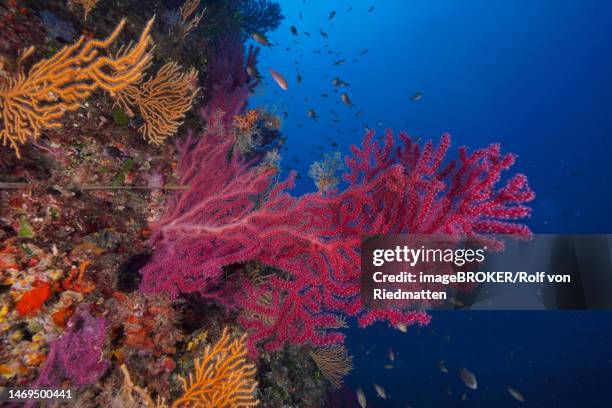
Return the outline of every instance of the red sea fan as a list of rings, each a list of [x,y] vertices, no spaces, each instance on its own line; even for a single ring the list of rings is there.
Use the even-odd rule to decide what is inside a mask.
[[[250,345],[264,344],[267,349],[276,349],[286,342],[300,344],[308,342],[319,345],[341,342],[344,336],[333,329],[342,325],[341,315],[356,316],[362,327],[380,319],[393,324],[425,324],[430,320],[426,313],[393,309],[364,311],[360,296],[360,241],[364,234],[387,233],[446,233],[465,238],[479,238],[494,232],[526,237],[530,235],[529,228],[512,221],[528,216],[530,210],[521,204],[534,197],[523,175],[515,175],[500,189],[496,188],[502,173],[514,163],[514,155],[501,155],[498,144],[470,153],[462,147],[458,161],[444,162],[451,138],[444,134],[437,149],[429,141],[422,150],[406,134],[400,134],[400,145],[396,146],[392,133],[388,130],[382,143],[375,142],[373,131],[367,134],[361,148],[353,147],[353,155],[347,158],[346,190],[324,194],[314,193],[295,198],[286,191],[293,186],[293,174],[284,182],[276,182],[276,170],[247,163],[231,153],[233,143],[232,132],[209,129],[198,142],[188,141],[181,149],[180,167],[181,183],[191,186],[173,199],[166,214],[152,229],[153,260],[143,269],[142,289],[147,292],[167,292],[175,297],[182,293],[198,292],[242,308],[241,323],[250,333]],[[243,278],[234,293],[229,293],[223,274],[223,266],[254,260],[283,271],[283,275],[268,275],[256,282]]]

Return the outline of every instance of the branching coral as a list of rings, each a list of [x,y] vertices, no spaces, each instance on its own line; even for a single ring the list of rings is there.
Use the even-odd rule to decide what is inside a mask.
[[[311,165],[309,171],[309,176],[312,177],[319,192],[325,193],[336,188],[340,182],[340,178],[336,175],[343,168],[341,156],[339,152],[332,154],[324,154],[324,160],[320,162],[316,162]]]
[[[189,374],[188,379],[180,378],[183,383],[184,394],[172,404],[172,407],[201,407],[206,408],[229,407],[252,407],[258,405],[259,401],[255,398],[255,391],[257,384],[254,378],[256,373],[256,367],[247,361],[246,334],[238,340],[232,340],[226,327],[223,331],[220,339],[212,346],[207,346],[201,359],[196,359],[194,372]]]
[[[197,27],[204,14],[206,9],[202,10],[202,12],[198,14],[194,14],[200,4],[200,0],[186,0],[184,4],[180,8],[180,16],[182,24],[182,29],[180,34],[183,39],[196,27]]]
[[[293,184],[293,175],[286,181],[277,184],[275,169],[253,171],[249,163],[228,154],[234,146],[230,134],[218,131],[205,134],[197,143],[189,141],[181,147],[180,182],[191,187],[179,193],[170,203],[167,213],[152,229],[153,260],[143,270],[142,289],[148,292],[167,292],[176,297],[181,293],[198,292],[211,296],[219,292],[224,266],[251,260],[285,271],[289,276],[271,275],[260,285],[243,278],[233,298],[225,293],[217,298],[233,307],[237,304],[252,312],[242,315],[240,322],[250,334],[251,345],[261,344],[271,351],[286,343],[324,345],[342,342],[343,334],[331,329],[337,327],[339,315],[356,316],[360,325],[366,326],[378,320],[386,320],[393,326],[400,324],[426,324],[430,317],[411,308],[365,310],[360,295],[360,245],[362,235],[383,233],[448,234],[458,237],[478,239],[487,234],[500,233],[527,238],[531,233],[526,226],[512,221],[528,216],[531,210],[521,204],[534,198],[524,175],[515,175],[501,188],[497,186],[503,172],[511,167],[516,157],[510,154],[502,154],[497,144],[470,153],[464,148],[460,148],[459,159],[443,165],[451,138],[445,134],[436,149],[431,141],[422,148],[402,132],[397,143],[392,133],[387,133],[382,144],[375,141],[373,131],[367,134],[361,147],[352,147],[353,155],[346,159],[347,171],[344,177],[348,187],[333,194],[310,194],[297,198],[286,192]]]
[[[345,347],[341,345],[332,345],[318,348],[310,352],[310,355],[323,375],[337,388],[341,387],[343,377],[347,375],[353,368],[352,362],[352,358]]]
[[[191,107],[199,91],[197,84],[197,77],[198,73],[194,68],[182,73],[180,67],[174,61],[166,64],[158,71],[156,75],[142,84],[138,83],[128,86],[116,93],[117,102],[129,115],[133,115],[132,109],[137,107],[144,121],[139,130],[143,136],[151,143],[159,145],[175,133],[183,121],[185,114]]]
[[[83,8],[84,15],[84,19],[86,20],[89,14],[95,7],[99,0],[69,0],[68,2],[70,6],[75,7],[75,6],[79,6]]]
[[[79,108],[82,101],[90,96],[92,92],[99,88],[111,93],[116,93],[139,81],[152,58],[149,48],[151,39],[149,34],[153,23],[152,18],[144,29],[138,42],[115,58],[99,55],[115,41],[125,24],[125,20],[121,21],[112,33],[105,40],[86,40],[83,36],[73,45],[65,47],[50,58],[42,60],[32,66],[26,74],[22,67],[23,61],[34,53],[34,47],[30,48],[19,56],[17,72],[9,79],[0,83],[0,104],[3,126],[0,132],[4,145],[9,145],[20,158],[19,144],[23,144],[29,139],[37,139],[43,130],[62,127],[58,120],[68,111],[73,111]]]

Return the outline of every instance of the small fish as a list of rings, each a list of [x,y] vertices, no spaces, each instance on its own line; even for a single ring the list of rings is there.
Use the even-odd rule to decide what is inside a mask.
[[[290,29],[290,31],[292,34],[297,36],[298,35],[298,31],[296,27],[295,26],[291,26]]]
[[[347,9],[347,13],[348,12],[352,11],[353,7],[351,6]]]
[[[336,61],[332,64],[336,66],[342,65],[347,62],[346,61],[345,59],[341,59]]]
[[[461,397],[461,398],[464,402],[467,398],[467,393],[464,393]]]
[[[396,326],[397,329],[404,333],[406,333],[408,328],[406,324],[400,323],[399,322]],[[356,116],[359,115],[358,117],[363,115],[363,111],[359,111]]]
[[[300,20],[303,20],[303,16],[301,12],[299,12],[299,16]]]
[[[578,177],[582,176],[583,175],[579,172],[573,170],[569,170],[568,173],[573,176]]]
[[[353,108],[354,105],[350,99],[349,95],[346,93],[341,93],[341,99],[344,104],[350,108]]]
[[[368,49],[366,48],[360,53],[360,57],[361,56],[365,55],[368,51]]]
[[[256,67],[252,65],[248,65],[246,69],[247,73],[248,74],[250,78],[257,80],[261,79],[259,75],[259,73]]]
[[[366,397],[362,388],[360,387],[357,388],[356,394],[358,402],[361,408],[366,408],[367,402]]]
[[[329,15],[328,20],[332,20],[336,15],[336,11],[334,10],[332,11],[331,11]]]
[[[320,35],[324,37],[324,38],[328,38],[328,34],[326,32],[322,31],[320,31]]]
[[[280,88],[286,91],[288,90],[288,85],[284,77],[279,73],[271,68],[269,68],[269,71],[272,77]]]
[[[510,387],[507,387],[507,390],[512,397],[521,402],[524,402],[525,400],[524,396],[518,391],[517,390]]]
[[[367,12],[370,13],[375,9],[375,6],[371,6],[368,10]]]
[[[395,367],[391,364],[385,364],[384,367],[386,369],[392,369]]]
[[[313,109],[309,109],[307,113],[309,118],[313,119],[314,121],[318,120],[318,117],[316,111]]]
[[[410,100],[415,102],[421,100],[422,98],[422,93],[419,91],[417,91],[414,95],[410,97]]]
[[[437,368],[442,372],[444,373],[448,373],[448,370],[445,364],[444,360],[439,360],[437,364]]]
[[[377,123],[377,124],[379,127],[383,127],[384,125],[382,121],[383,120],[379,120]]]
[[[467,387],[474,390],[477,389],[478,383],[477,385],[477,380],[474,374],[465,368],[463,368],[460,372],[460,377],[463,381]]]
[[[386,400],[387,396],[386,392],[383,387],[375,383],[373,383],[373,387],[374,387],[378,397],[379,397]]]
[[[332,80],[332,85],[335,87],[348,87],[349,85],[349,84],[345,82],[338,77],[337,77]]]
[[[301,83],[303,78],[301,74],[298,73],[296,77],[296,83],[299,84]]]
[[[394,361],[395,359],[395,355],[392,349],[390,347],[388,354],[389,359],[390,361]]]
[[[272,47],[272,43],[271,45],[268,40],[264,35],[256,33],[252,33],[251,36],[253,40],[262,45],[268,47]]]
[[[322,96],[320,97],[327,98],[330,96],[326,93],[322,93],[321,95]]]
[[[304,32],[304,35],[308,36],[306,37],[311,37],[311,34],[308,32]]]

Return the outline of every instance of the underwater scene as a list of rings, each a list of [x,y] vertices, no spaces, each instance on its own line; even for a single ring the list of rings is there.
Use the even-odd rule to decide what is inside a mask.
[[[0,0],[0,406],[133,407],[611,407],[612,397],[612,2],[605,0]]]

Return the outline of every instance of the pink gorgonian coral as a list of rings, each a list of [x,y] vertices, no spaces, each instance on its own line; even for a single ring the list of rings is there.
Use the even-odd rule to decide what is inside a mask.
[[[530,229],[514,221],[528,216],[531,210],[522,204],[534,198],[524,175],[514,175],[499,188],[503,172],[513,166],[515,155],[501,153],[499,144],[471,152],[461,147],[458,160],[445,161],[451,138],[444,134],[438,146],[429,141],[422,148],[402,132],[397,140],[389,130],[381,143],[376,141],[373,132],[367,133],[361,147],[352,147],[352,155],[346,158],[345,189],[294,197],[287,192],[293,185],[294,174],[278,183],[275,169],[246,162],[232,152],[233,132],[209,115],[207,130],[198,141],[190,139],[180,148],[180,183],[190,187],[173,197],[165,214],[152,228],[153,260],[142,269],[141,289],[147,292],[166,292],[175,297],[183,293],[197,292],[242,309],[240,322],[250,333],[251,346],[262,344],[268,349],[278,348],[286,341],[298,344],[309,342],[318,345],[341,342],[344,336],[333,329],[341,325],[340,315],[356,316],[362,327],[381,319],[393,324],[426,324],[429,320],[427,313],[394,309],[364,311],[360,295],[360,242],[364,234],[397,233],[442,233],[464,238],[484,238],[493,233],[509,234],[523,238],[531,236]],[[253,280],[242,277],[231,279],[224,275],[223,266],[254,260],[282,271]]]

